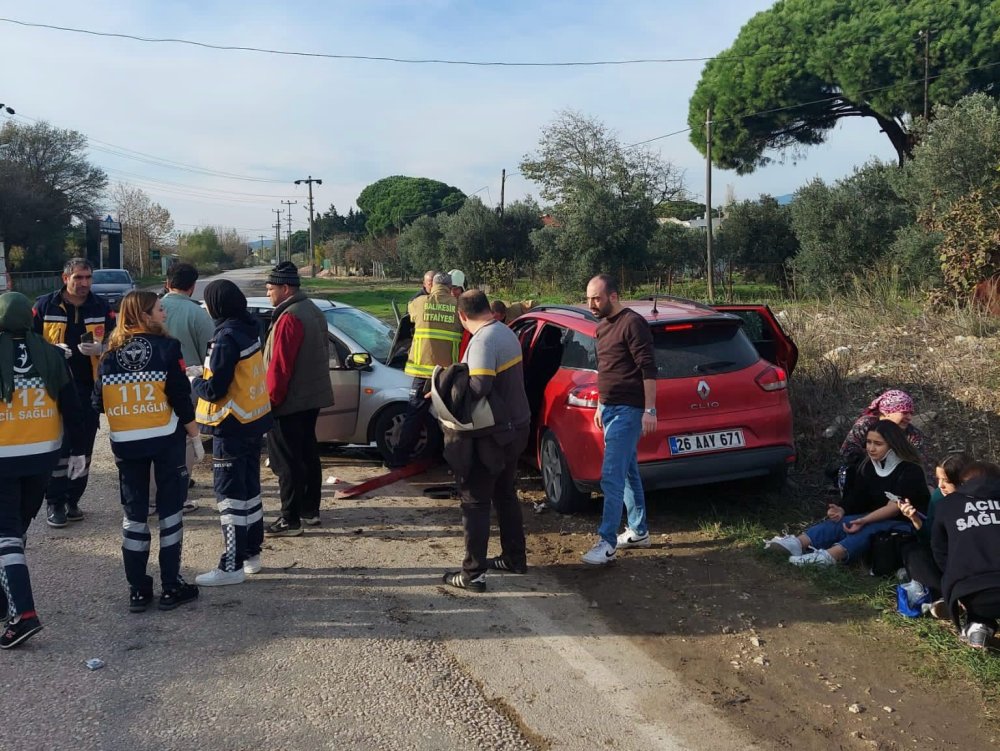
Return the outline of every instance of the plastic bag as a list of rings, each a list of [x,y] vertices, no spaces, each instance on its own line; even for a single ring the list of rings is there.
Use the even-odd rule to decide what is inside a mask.
[[[896,586],[897,602],[897,609],[899,613],[907,617],[914,618],[920,617],[922,613],[922,605],[930,602],[930,591],[918,582],[911,582]]]

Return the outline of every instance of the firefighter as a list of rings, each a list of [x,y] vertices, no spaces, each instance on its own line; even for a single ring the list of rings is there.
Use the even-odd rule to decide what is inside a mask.
[[[158,608],[167,611],[198,597],[198,587],[186,583],[180,575],[180,567],[183,533],[182,507],[187,495],[186,437],[199,437],[179,340],[169,337],[164,326],[165,313],[155,292],[133,290],[121,302],[118,325],[108,341],[108,348],[101,359],[93,395],[93,409],[106,415],[119,478],[124,517],[122,525],[122,549],[124,568],[130,589],[129,612],[144,612],[153,601],[153,579],[147,573],[151,536],[148,520],[151,467],[156,481],[155,507],[159,516],[159,563],[162,588]]]
[[[41,507],[46,486],[59,458],[65,432],[67,445],[71,452],[67,463],[70,479],[82,473],[86,465],[80,402],[61,351],[32,331],[32,309],[30,300],[19,292],[0,294],[0,570],[0,612],[6,624],[0,634],[0,650],[16,647],[42,629],[34,604],[24,549],[24,542],[28,526]]]
[[[196,583],[203,586],[219,586],[243,583],[246,574],[257,574],[261,568],[260,556],[264,532],[260,477],[261,438],[272,426],[272,416],[258,329],[248,312],[246,297],[230,280],[216,280],[207,285],[204,292],[205,304],[216,325],[204,368],[189,368],[194,393],[199,397],[196,413],[202,432],[213,435],[213,464],[214,486],[223,533],[224,549],[217,568],[196,577]]]
[[[46,491],[47,509],[46,522],[53,527],[64,527],[69,522],[78,522],[84,518],[79,503],[87,485],[92,451],[99,424],[98,414],[91,408],[91,397],[97,372],[98,360],[104,349],[104,344],[115,326],[116,316],[106,303],[91,291],[93,271],[90,262],[84,258],[72,258],[65,263],[62,276],[63,285],[61,289],[37,299],[34,308],[34,330],[50,343],[60,347],[69,363],[71,375],[81,404],[81,421],[84,429],[86,466],[84,473],[72,480],[67,477],[67,465],[70,447],[65,445]]]
[[[391,461],[386,464],[391,468],[406,466],[430,408],[430,399],[425,398],[429,390],[429,383],[435,366],[447,367],[459,359],[459,348],[463,335],[463,328],[457,315],[457,300],[452,294],[452,278],[449,274],[439,273],[433,277],[433,285],[429,294],[415,298],[409,303],[408,311],[414,327],[414,334],[404,372],[413,377],[407,409]]]

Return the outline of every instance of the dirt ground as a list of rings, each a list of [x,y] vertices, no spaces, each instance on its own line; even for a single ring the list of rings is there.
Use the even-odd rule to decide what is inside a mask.
[[[595,570],[580,563],[580,555],[593,543],[601,509],[597,500],[586,513],[572,516],[534,512],[533,504],[544,497],[536,479],[523,483],[530,566],[547,568],[566,586],[579,592],[623,633],[631,633],[654,660],[676,672],[695,695],[723,710],[732,721],[758,736],[765,747],[807,749],[938,749],[996,744],[1000,725],[986,718],[983,702],[977,688],[959,681],[926,678],[910,644],[871,610],[847,609],[827,603],[813,585],[792,573],[785,579],[785,563],[763,560],[704,529],[700,505],[754,503],[754,496],[738,485],[659,492],[648,500],[650,527],[655,541],[650,549],[625,551],[608,568]]]

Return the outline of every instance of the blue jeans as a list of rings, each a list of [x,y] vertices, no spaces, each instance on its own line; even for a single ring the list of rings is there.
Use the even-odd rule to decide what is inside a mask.
[[[805,533],[813,547],[820,550],[826,550],[836,544],[841,545],[847,552],[847,561],[852,559],[868,550],[873,535],[882,531],[898,531],[912,534],[913,526],[906,520],[893,519],[867,524],[854,534],[849,534],[844,530],[843,525],[860,518],[865,515],[846,515],[839,523],[827,520],[807,529]]]
[[[648,532],[644,493],[640,478],[637,457],[637,445],[642,433],[642,421],[643,409],[626,405],[608,405],[601,404],[598,408],[602,417],[605,443],[601,482],[601,488],[604,495],[603,517],[599,529],[599,536],[612,546],[617,547],[617,536],[621,520],[623,502],[627,513],[628,527],[638,535],[644,535]]]

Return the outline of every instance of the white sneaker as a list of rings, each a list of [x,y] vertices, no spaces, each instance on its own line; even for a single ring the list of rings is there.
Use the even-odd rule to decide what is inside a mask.
[[[801,544],[797,537],[790,535],[778,536],[764,542],[764,550],[771,552],[786,552],[790,556],[801,556],[803,552]]]
[[[617,536],[617,545],[616,549],[641,548],[650,548],[651,542],[649,534],[639,535],[628,527],[625,531]]]
[[[589,551],[582,556],[582,562],[593,565],[603,565],[614,561],[616,556],[616,549],[608,543],[602,537]]]
[[[243,572],[248,575],[256,574],[260,572],[262,567],[260,554],[259,554],[245,558],[243,568]]]
[[[244,583],[245,578],[245,574],[243,569],[237,569],[236,571],[228,572],[216,568],[208,572],[196,576],[195,581],[199,586],[221,586]]]
[[[797,566],[813,565],[822,566],[829,566],[836,565],[836,561],[827,550],[813,550],[813,552],[790,557],[789,562]]]
[[[313,517],[301,517],[301,521],[303,525],[310,526],[321,526],[321,519],[319,515]]]

